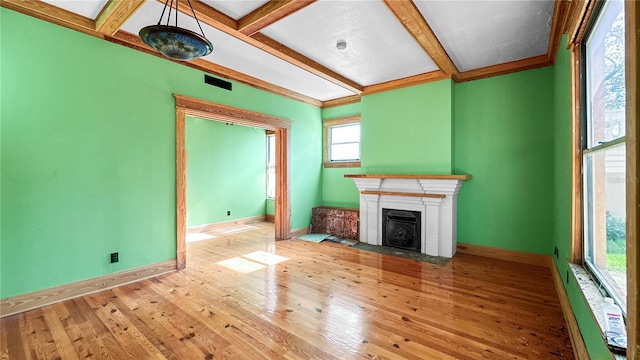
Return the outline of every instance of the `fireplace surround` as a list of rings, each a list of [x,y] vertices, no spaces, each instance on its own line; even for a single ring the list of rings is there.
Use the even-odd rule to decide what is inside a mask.
[[[462,185],[463,181],[471,179],[471,175],[409,175],[387,174],[346,174],[345,178],[352,178],[360,193],[360,241],[372,245],[383,245],[383,226],[384,220],[383,209],[393,209],[408,212],[419,212],[420,252],[433,256],[452,257],[456,251],[456,209],[457,195]]]

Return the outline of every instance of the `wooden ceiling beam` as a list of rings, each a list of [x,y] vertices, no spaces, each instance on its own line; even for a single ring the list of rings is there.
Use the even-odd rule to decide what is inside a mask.
[[[121,30],[112,36],[105,36],[105,40],[115,43],[140,51],[183,65],[191,67],[199,70],[208,73],[240,83],[248,85],[258,89],[263,90],[312,105],[320,107],[322,105],[322,101],[270,83],[223,66],[215,64],[201,58],[190,61],[175,61],[165,57],[140,40],[138,36]]]
[[[114,35],[128,19],[144,4],[145,0],[109,0],[105,6],[102,9],[95,21],[95,30],[106,35]]]
[[[295,12],[315,2],[317,0],[270,0],[269,2],[251,12],[238,20],[238,30],[244,34],[250,36],[256,33],[262,29]]]
[[[362,92],[363,87],[355,82],[327,68],[278,42],[262,34],[256,34],[253,36],[246,35],[238,31],[238,25],[236,21],[203,3],[197,0],[191,0],[195,12],[200,21],[264,51],[324,79],[353,92],[358,93]],[[178,9],[185,14],[192,15],[189,6],[181,1]]]
[[[451,75],[447,75],[441,70],[438,70],[430,72],[416,75],[368,86],[365,87],[362,95],[368,95],[380,92],[388,91],[405,87],[417,85],[451,78]]]
[[[383,0],[386,5],[412,36],[415,38],[418,43],[446,75],[456,77],[459,71],[434,33],[414,3],[410,0]]]
[[[462,82],[480,79],[494,76],[503,75],[515,72],[521,71],[552,65],[553,62],[549,60],[548,55],[545,54],[533,57],[501,64],[495,65],[473,70],[462,72],[457,76],[457,82]]]
[[[320,77],[344,88],[354,92],[359,93],[363,91],[363,87],[359,84],[339,74],[308,58],[284,45],[272,39],[261,33],[258,33],[251,37],[253,40],[251,44],[290,63],[310,72]]]
[[[350,96],[345,97],[324,101],[322,104],[322,109],[334,107],[351,104],[358,103],[362,100],[360,95],[352,95]]]
[[[63,9],[39,0],[1,0],[0,6],[46,21],[84,33],[96,37],[103,38],[102,34],[95,31],[95,21],[85,17]]]
[[[569,13],[570,2],[567,0],[555,0],[555,1],[549,39],[547,52],[549,61],[554,62],[561,39]]]

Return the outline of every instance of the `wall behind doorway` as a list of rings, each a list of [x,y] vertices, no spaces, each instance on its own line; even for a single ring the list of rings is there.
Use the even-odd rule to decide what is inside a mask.
[[[265,130],[236,125],[228,125],[222,122],[186,117],[187,177],[187,227],[203,225],[257,216],[265,214],[266,189],[266,163]],[[227,216],[227,211],[231,211],[231,215]]]

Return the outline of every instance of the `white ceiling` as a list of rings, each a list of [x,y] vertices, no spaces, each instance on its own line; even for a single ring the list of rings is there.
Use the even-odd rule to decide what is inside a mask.
[[[551,20],[554,6],[554,1],[528,1],[522,0],[494,1],[424,1],[415,1],[416,5],[460,71],[466,71],[541,55],[546,53],[549,40]]]
[[[438,66],[419,43],[382,0],[319,0],[263,28],[259,32],[284,45],[299,55],[328,69],[355,83],[361,88],[438,70]],[[504,0],[500,1],[414,0],[416,8],[429,25],[458,70],[462,72],[534,57],[547,54],[554,4],[554,0]],[[342,87],[339,81],[329,81],[326,76],[319,76],[269,53],[245,41],[247,37],[239,33],[233,36],[204,23],[200,20],[205,36],[214,44],[214,51],[205,60],[309,97],[323,101],[354,95],[353,86]],[[121,30],[137,35],[141,28],[158,22],[165,2],[149,0],[124,23]],[[269,2],[265,0],[202,0],[205,4],[233,19],[238,20]],[[48,3],[94,20],[108,1],[104,0],[43,0]],[[199,33],[199,29],[192,18],[180,13],[177,25]],[[346,40],[346,49],[338,50],[335,43],[339,40]]]
[[[350,1],[320,0],[284,19],[262,30],[264,34],[340,74],[365,86],[436,70],[438,67],[381,1]],[[343,50],[337,50],[336,45],[338,40],[346,40],[347,48]]]

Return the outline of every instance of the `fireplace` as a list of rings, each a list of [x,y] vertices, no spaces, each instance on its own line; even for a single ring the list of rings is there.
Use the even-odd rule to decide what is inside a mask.
[[[456,251],[456,209],[457,195],[464,180],[471,180],[471,175],[412,175],[390,174],[346,174],[345,177],[352,178],[360,193],[360,241],[372,245],[382,245],[387,233],[387,215],[382,213],[384,209],[401,213],[391,212],[392,222],[398,221],[402,224],[392,242],[396,247],[406,248],[410,247],[416,251],[433,256],[452,257]],[[412,230],[415,234],[415,248],[409,238]],[[406,222],[415,222],[414,226],[409,226]]]
[[[421,251],[421,233],[420,229],[421,215],[420,211],[410,211],[395,209],[390,209],[382,208],[382,245],[401,249],[419,252]]]

